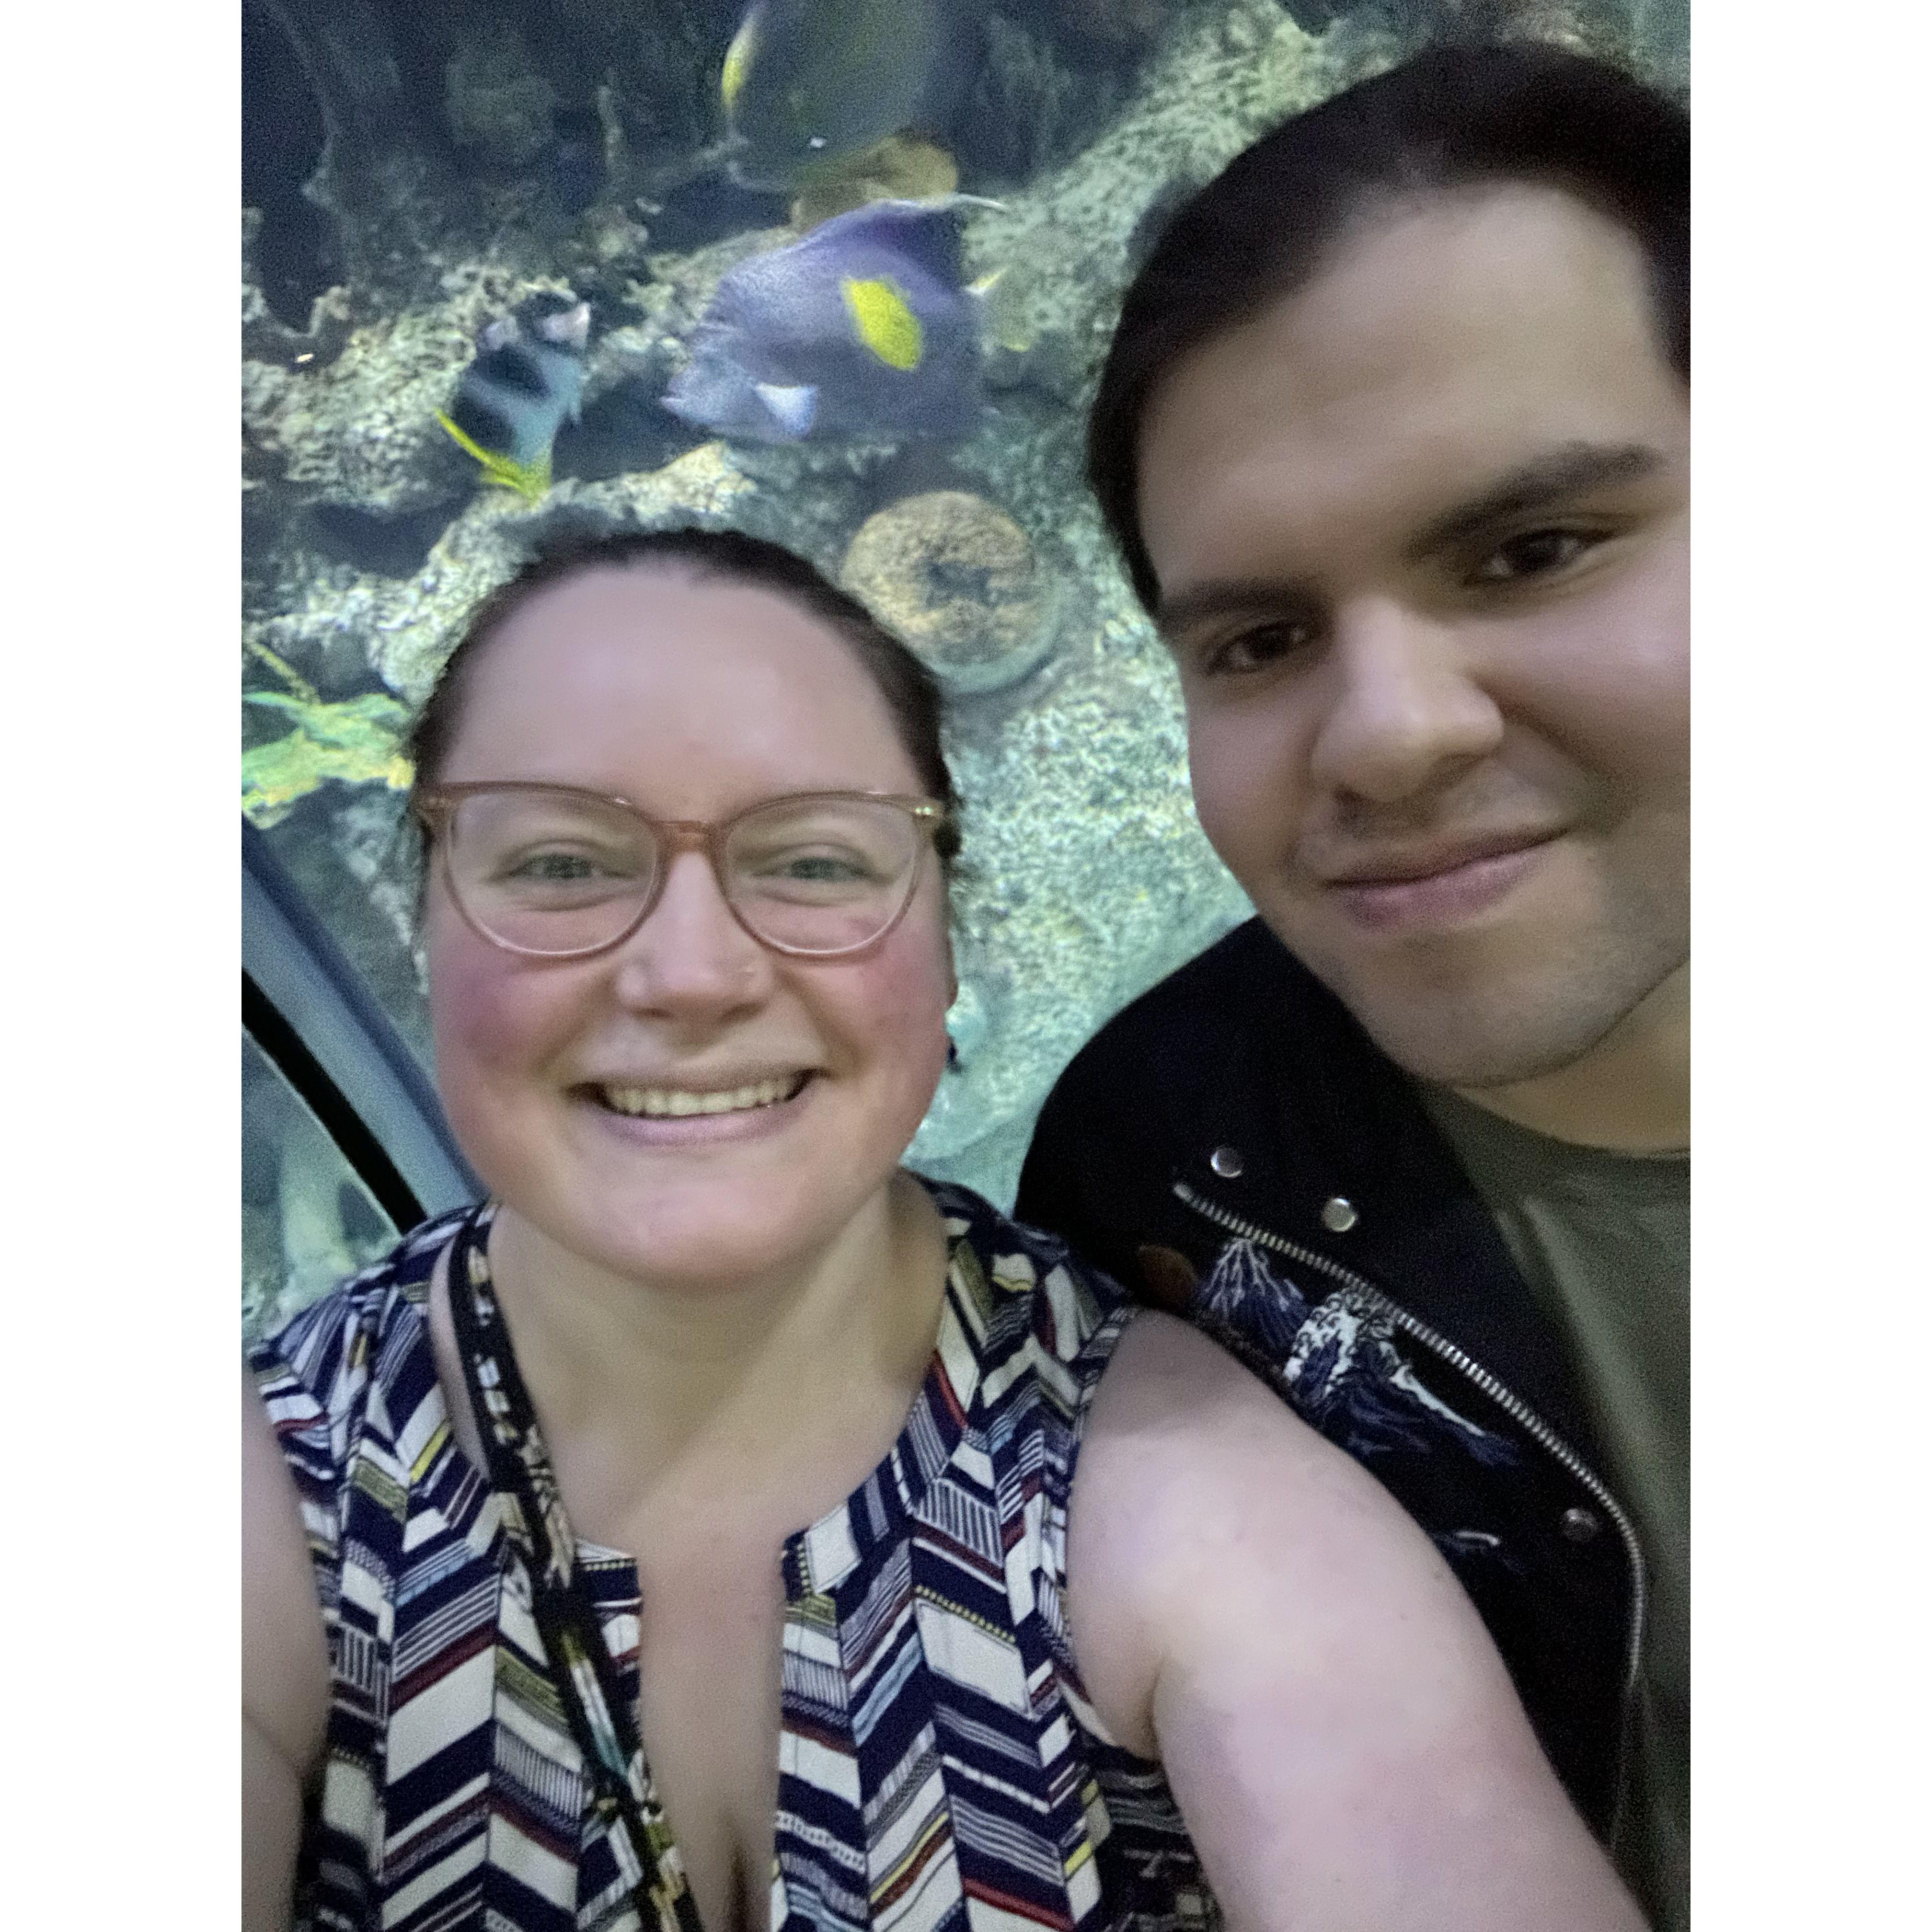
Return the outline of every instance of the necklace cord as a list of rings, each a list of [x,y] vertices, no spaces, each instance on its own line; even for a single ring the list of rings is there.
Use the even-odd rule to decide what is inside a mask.
[[[642,1923],[661,1932],[703,1932],[680,1857],[655,1792],[634,1717],[576,1564],[574,1544],[496,1296],[487,1258],[487,1231],[494,1209],[487,1203],[464,1220],[448,1252],[448,1302],[466,1391],[482,1442],[490,1486],[504,1503],[505,1529],[525,1569],[550,1682],[556,1694],[582,1756],[596,1810],[604,1821],[620,1866],[636,1870],[632,1899]],[[632,1777],[634,1766],[646,1796],[640,1802]]]

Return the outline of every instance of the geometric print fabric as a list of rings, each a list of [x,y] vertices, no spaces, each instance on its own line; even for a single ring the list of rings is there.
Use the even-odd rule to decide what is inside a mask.
[[[1220,1919],[1160,1768],[1111,1744],[1087,1704],[1064,1616],[1066,1508],[1087,1405],[1130,1313],[1112,1284],[964,1190],[928,1183],[948,1228],[950,1261],[938,1340],[924,1383],[888,1456],[846,1502],[784,1543],[782,1726],[770,1923],[777,1932],[1074,1932],[1213,1928]],[[469,1210],[430,1222],[257,1348],[252,1362],[302,1502],[328,1639],[333,1690],[320,1797],[304,1838],[297,1924],[320,1932],[639,1932],[626,1840],[602,1820],[532,1615],[530,1579],[496,1496],[456,1446],[436,1376],[424,1309],[430,1277]],[[630,1558],[578,1541],[576,1560],[622,1694],[635,1702],[640,1600]]]

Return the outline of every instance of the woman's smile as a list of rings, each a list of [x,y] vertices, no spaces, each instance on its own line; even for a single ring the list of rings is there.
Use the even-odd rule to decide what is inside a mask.
[[[574,1098],[596,1114],[599,1126],[635,1145],[654,1148],[700,1148],[761,1138],[788,1130],[797,1122],[814,1075],[802,1071],[789,1076],[706,1088],[658,1084],[586,1083],[571,1090]]]
[[[713,1116],[765,1109],[797,1096],[809,1075],[801,1072],[742,1081],[734,1084],[697,1087],[672,1084],[594,1083],[584,1090],[602,1106],[621,1114],[657,1118]]]

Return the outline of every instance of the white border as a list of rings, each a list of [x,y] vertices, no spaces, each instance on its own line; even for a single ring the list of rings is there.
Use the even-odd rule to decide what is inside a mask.
[[[5,448],[4,818],[7,1172],[13,1210],[0,1417],[7,1445],[4,1638],[14,1664],[9,1698],[6,1917],[19,1925],[227,1924],[238,1891],[238,1778],[236,1284],[238,1270],[236,380],[238,132],[237,10],[193,8],[17,8],[6,23],[0,177],[6,183],[0,392]]]
[[[1928,525],[1928,93],[1932,41],[1924,8],[1697,0],[1694,29],[1696,322],[1695,916],[1702,956],[1694,1065],[1700,1151],[1694,1213],[1694,1902],[1701,1929],[1918,1924],[1930,1912],[1917,1852],[1926,1774],[1924,1367],[1932,1352],[1922,1221],[1928,1028],[1927,798],[1932,757]]]
[[[1915,1862],[1927,1731],[1921,1386],[1930,1359],[1920,1186],[1928,1066],[1928,95],[1932,34],[1920,7],[1698,0],[1695,1847],[1703,1931],[1908,1922],[1925,1910]],[[44,8],[10,20],[4,309],[9,730],[7,1149],[16,1204],[1,1414],[11,1450],[4,1588],[11,1655],[9,1914],[23,1923],[230,1923],[238,1762],[233,1442],[238,1143],[235,439],[238,88],[235,9]]]

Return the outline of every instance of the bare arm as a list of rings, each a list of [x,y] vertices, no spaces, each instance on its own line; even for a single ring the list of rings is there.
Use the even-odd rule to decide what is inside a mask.
[[[1213,1345],[1172,1318],[1148,1313],[1129,1330],[1097,1392],[1072,1490],[1069,1533],[1069,1615],[1083,1673],[1100,1717],[1124,1747],[1161,1758],[1212,1885],[1240,1932],[1642,1932],[1642,1921],[1550,1769],[1478,1615],[1426,1538],[1370,1476],[1294,1418],[1278,1397]]]
[[[326,1636],[295,1487],[257,1393],[244,1378],[242,1439],[243,1489],[243,1932],[284,1932],[290,1922],[304,1780],[321,1758],[331,1690]]]

